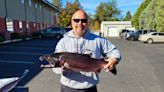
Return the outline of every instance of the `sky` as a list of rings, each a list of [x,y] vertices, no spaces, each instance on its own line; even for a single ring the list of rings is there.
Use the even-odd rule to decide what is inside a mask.
[[[116,0],[117,2],[117,8],[119,8],[120,9],[122,14],[123,14],[124,17],[126,13],[128,11],[130,11],[131,15],[135,15],[133,14],[135,13],[137,9],[143,1],[144,0]],[[86,12],[91,14],[95,14],[96,8],[100,3],[101,2],[108,2],[111,0],[79,0],[80,3]],[[66,2],[66,1],[70,2],[74,2],[75,0],[62,0],[62,1],[65,6]],[[51,2],[54,0],[49,0],[47,1]]]

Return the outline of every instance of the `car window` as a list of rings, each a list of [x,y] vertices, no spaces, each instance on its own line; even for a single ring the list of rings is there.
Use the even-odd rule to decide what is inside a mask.
[[[158,33],[154,33],[151,35],[158,35]]]
[[[52,28],[53,31],[57,31],[61,29],[58,28]]]
[[[164,36],[164,33],[159,33],[160,36]]]
[[[148,33],[148,31],[143,31],[143,35],[144,34]]]
[[[50,29],[49,27],[47,30],[48,32],[52,30]]]

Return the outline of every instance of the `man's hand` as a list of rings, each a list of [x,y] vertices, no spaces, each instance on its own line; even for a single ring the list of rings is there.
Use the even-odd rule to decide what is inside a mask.
[[[104,68],[107,72],[111,71],[115,68],[117,63],[118,63],[116,58],[109,58],[108,60],[107,58],[108,64],[104,66]]]

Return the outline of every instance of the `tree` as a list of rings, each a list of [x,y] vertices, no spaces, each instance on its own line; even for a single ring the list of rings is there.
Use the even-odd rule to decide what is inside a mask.
[[[119,16],[121,12],[117,7],[117,1],[116,0],[112,0],[110,1],[109,2],[110,7],[111,5],[111,10],[113,19],[118,20],[118,16]]]
[[[142,28],[147,29],[151,29],[159,31],[159,32],[164,31],[163,28],[164,30],[164,20],[163,18],[164,14],[164,10],[163,12],[164,8],[164,1],[162,0],[152,0],[145,10],[141,13],[140,18],[139,27]]]
[[[99,6],[98,6],[96,10],[95,19],[100,22],[102,21],[106,21],[117,20],[117,16],[120,14],[120,10],[118,10],[118,8],[116,6],[116,0],[112,0],[112,2],[107,2],[109,3],[103,2],[101,2]]]
[[[129,21],[131,19],[131,15],[129,11],[126,13],[125,19],[124,17],[124,21]]]
[[[118,21],[119,20],[118,15],[120,15],[120,11],[117,7],[116,2],[116,0],[112,0],[111,2],[101,2],[100,4],[96,9],[96,13],[94,19],[94,21],[93,21],[95,24],[94,23],[92,27],[96,29],[96,30],[99,29],[100,29],[101,20],[102,21]],[[99,25],[99,26],[96,25],[100,24]],[[96,27],[93,27],[94,26]]]
[[[53,0],[53,5],[59,9],[63,8],[62,7],[62,3],[61,0]]]
[[[164,1],[163,0],[159,0],[158,4],[159,6],[158,5],[157,10],[155,14],[156,18],[155,20],[157,24],[156,29],[156,30],[160,32],[164,32],[164,10],[163,12],[164,8]]]
[[[81,9],[79,3],[74,2],[74,3],[67,2],[66,7],[62,9],[61,8],[61,13],[59,15],[58,20],[59,26],[66,27],[71,27],[71,18],[73,14],[76,10]]]
[[[73,2],[78,4],[80,9],[82,9],[83,8],[79,1],[80,0],[75,0],[75,2]]]
[[[154,0],[152,0],[149,4],[142,12],[140,15],[139,20],[139,28],[142,29],[155,29],[156,24],[155,21],[155,17],[156,7],[151,7],[153,6],[157,6],[156,0],[154,3]]]
[[[139,19],[142,12],[143,10],[144,12],[144,10],[149,4],[152,0],[144,0],[144,1],[139,7],[134,15],[131,20],[133,26],[137,29],[139,29]]]

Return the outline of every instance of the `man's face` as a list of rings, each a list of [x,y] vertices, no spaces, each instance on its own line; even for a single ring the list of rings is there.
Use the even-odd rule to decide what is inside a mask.
[[[87,21],[87,16],[83,13],[85,12],[79,11],[77,11],[72,17],[72,27],[74,32],[76,36],[81,37],[83,36],[86,31],[86,30],[88,26]]]

